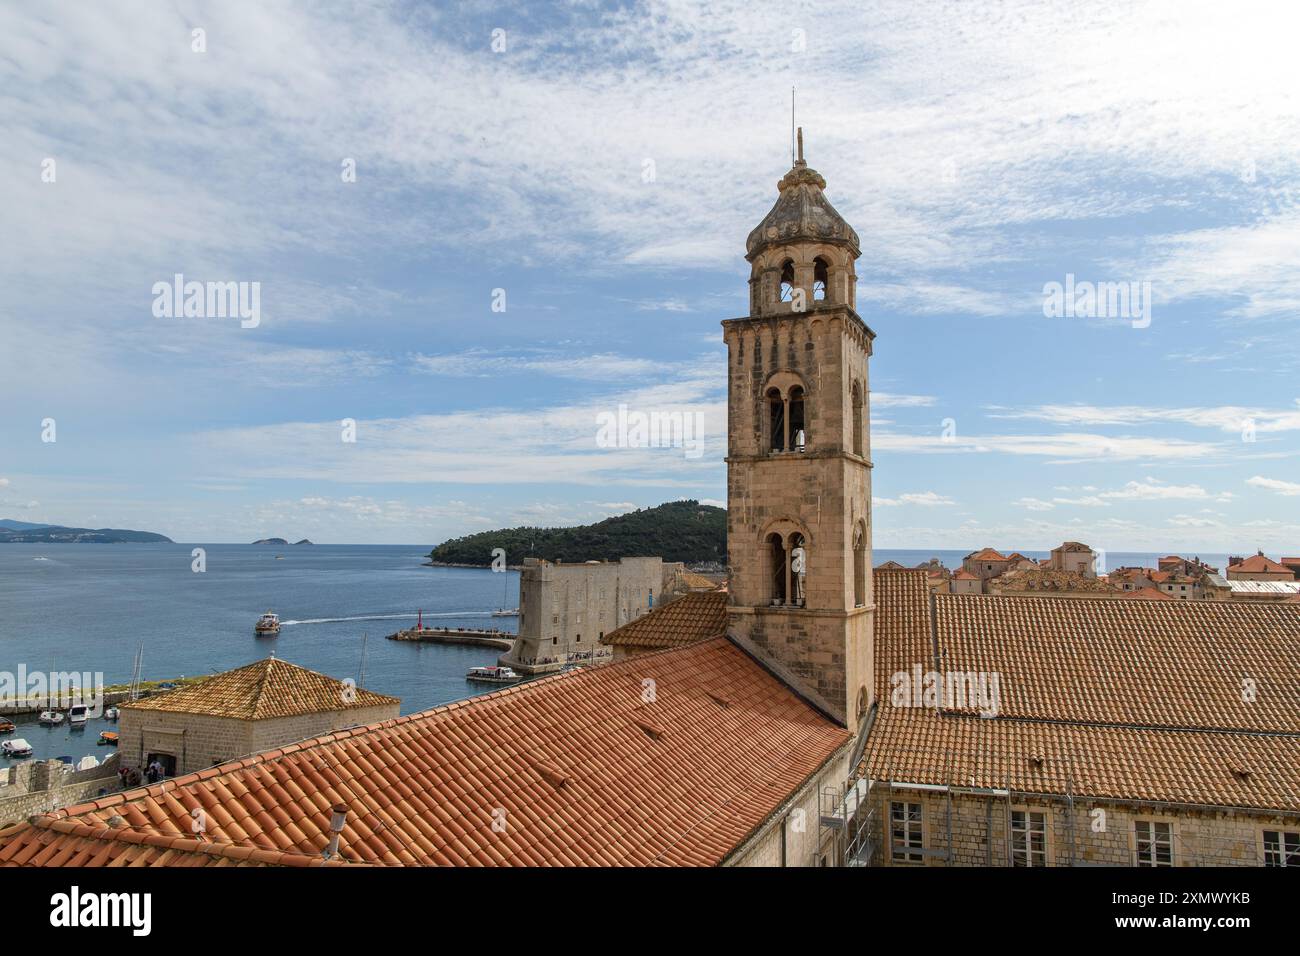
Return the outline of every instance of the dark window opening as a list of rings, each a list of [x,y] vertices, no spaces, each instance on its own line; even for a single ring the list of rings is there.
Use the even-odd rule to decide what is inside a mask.
[[[772,574],[771,579],[771,597],[773,605],[784,605],[786,601],[786,581],[787,567],[785,547],[780,535],[773,534],[769,536],[769,544]]]
[[[783,264],[780,279],[780,300],[783,302],[789,302],[793,300],[794,278],[794,268],[792,260],[787,259]]]
[[[866,603],[866,563],[865,530],[860,524],[855,531],[853,545],[854,595],[854,607],[864,607]]]
[[[825,300],[828,281],[828,269],[826,261],[820,257],[814,260],[813,300]]]
[[[792,599],[790,603],[801,608],[805,605],[806,593],[805,586],[807,559],[805,544],[803,536],[797,533],[791,536],[790,543],[790,575]]]
[[[806,444],[804,391],[797,386],[790,390],[789,405],[789,423],[790,446],[793,450],[802,452],[805,448]]]
[[[864,404],[860,387],[855,382],[852,392],[852,439],[853,453],[861,458],[864,454],[863,407]]]
[[[784,451],[786,446],[785,441],[785,403],[778,389],[771,389],[767,394],[769,413],[769,442],[771,451]]]

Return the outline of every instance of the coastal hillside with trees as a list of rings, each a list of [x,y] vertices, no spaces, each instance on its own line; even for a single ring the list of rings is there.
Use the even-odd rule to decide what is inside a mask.
[[[443,542],[430,551],[430,563],[479,566],[490,566],[493,548],[504,548],[507,564],[518,565],[526,556],[573,563],[590,560],[616,560],[622,557],[659,556],[666,561],[681,561],[689,564],[726,563],[726,510],[686,499],[613,517],[590,525],[560,528],[523,527],[483,532]]]

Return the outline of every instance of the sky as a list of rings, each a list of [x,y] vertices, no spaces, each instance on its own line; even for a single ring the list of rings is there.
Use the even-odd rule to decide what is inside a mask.
[[[1300,103],[1299,10],[1294,3],[628,3],[520,4],[110,2],[0,5],[0,518],[156,531],[183,542],[240,542],[273,535],[329,543],[420,543],[503,526],[578,524],[684,497],[725,505],[725,355],[719,322],[747,312],[746,235],[776,201],[776,183],[790,165],[791,87],[809,161],[828,181],[827,196],[861,236],[857,310],[877,335],[870,373],[875,547],[1044,549],[1070,538],[1110,550],[1300,553]],[[179,273],[185,281],[257,284],[256,318],[165,314],[160,291]],[[700,446],[611,447],[598,426],[621,407],[701,423]],[[1050,309],[1046,289],[1072,281],[1134,284],[1148,307],[1143,318]]]

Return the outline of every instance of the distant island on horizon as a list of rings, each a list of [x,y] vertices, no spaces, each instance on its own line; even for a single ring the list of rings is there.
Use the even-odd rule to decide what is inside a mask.
[[[94,529],[25,522],[9,519],[0,519],[0,543],[174,543],[171,539],[161,534],[125,529]]]
[[[272,538],[259,539],[252,542],[253,545],[284,545],[289,546],[290,542],[283,538],[274,537]],[[305,545],[313,545],[313,542],[305,538],[292,543],[292,546]]]

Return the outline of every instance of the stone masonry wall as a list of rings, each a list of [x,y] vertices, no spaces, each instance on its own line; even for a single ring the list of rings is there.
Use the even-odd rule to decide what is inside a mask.
[[[1071,815],[1064,803],[1022,801],[1012,798],[1009,808],[1047,814],[1047,864],[1066,867],[1073,862],[1093,865],[1136,866],[1135,820],[1169,821],[1173,835],[1173,857],[1175,866],[1261,866],[1263,859],[1262,836],[1264,829],[1300,830],[1300,820],[1222,810],[1158,807],[1129,804],[1092,803],[1076,798],[1071,832]],[[1007,866],[1008,800],[955,794],[952,803],[952,866]],[[946,801],[944,796],[900,789],[889,795],[884,785],[874,801],[882,848],[875,862],[882,865],[918,865],[891,860],[888,845],[889,801],[922,802],[924,821],[923,839],[925,848],[939,850],[948,847]],[[949,863],[938,857],[927,857],[922,865],[945,866]]]
[[[144,769],[148,753],[167,753],[176,757],[178,775],[198,771],[222,762],[349,727],[376,722],[398,716],[400,704],[391,704],[374,707],[319,712],[291,717],[251,721],[207,715],[174,713],[123,708],[119,722],[121,736],[119,747],[124,766]]]

